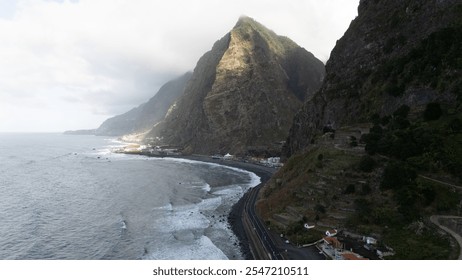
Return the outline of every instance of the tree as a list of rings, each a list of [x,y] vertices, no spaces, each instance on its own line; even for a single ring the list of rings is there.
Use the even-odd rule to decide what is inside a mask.
[[[414,169],[404,162],[395,161],[391,161],[386,167],[382,178],[381,187],[385,189],[399,189],[406,185],[409,185],[413,183],[417,176],[417,174]]]
[[[351,194],[355,193],[356,189],[354,184],[349,184],[346,188],[344,192],[344,194]]]
[[[428,121],[437,120],[441,117],[442,113],[442,110],[439,103],[432,102],[434,103],[432,103],[427,104],[427,105],[423,116],[425,121]]]
[[[366,155],[362,157],[359,163],[359,170],[363,172],[369,173],[373,171],[376,165],[376,163],[374,159],[370,156],[368,155]]]
[[[462,121],[460,119],[456,118],[452,120],[451,121],[449,124],[449,128],[450,132],[455,133],[461,132],[462,130]]]
[[[393,114],[394,117],[399,117],[405,119],[407,118],[410,110],[410,107],[406,105],[401,105]]]

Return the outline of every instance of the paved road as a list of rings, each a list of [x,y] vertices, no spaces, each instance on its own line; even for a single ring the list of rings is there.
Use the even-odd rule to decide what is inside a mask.
[[[299,247],[291,243],[285,243],[285,238],[282,238],[275,233],[272,233],[273,237],[273,241],[274,241],[276,246],[286,260],[325,260],[326,258],[315,246],[303,247]]]
[[[281,238],[274,233],[270,232],[256,212],[255,207],[259,191],[263,184],[250,190],[249,196],[244,205],[244,215],[247,215],[253,227],[254,231],[261,243],[270,259],[275,260],[281,260],[285,259],[294,260],[319,260],[326,259],[324,255],[320,254],[316,247],[298,248],[292,244],[288,244]]]
[[[448,228],[440,224],[439,221],[440,218],[457,219],[462,219],[462,217],[460,216],[448,216],[438,215],[434,215],[430,217],[431,222],[432,222],[439,227],[453,236],[457,241],[459,245],[460,249],[460,253],[458,259],[461,260],[462,260],[462,238],[459,234]]]
[[[270,234],[263,223],[257,215],[255,210],[255,206],[259,190],[262,185],[254,188],[250,191],[249,197],[244,206],[244,214],[247,214],[250,220],[254,230],[271,259],[276,260],[283,260],[281,253],[275,245]]]

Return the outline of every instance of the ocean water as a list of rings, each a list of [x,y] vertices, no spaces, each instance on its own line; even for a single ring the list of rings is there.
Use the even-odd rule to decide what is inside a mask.
[[[243,259],[238,242],[227,222],[227,216],[231,207],[247,189],[258,184],[260,180],[254,173],[213,164],[208,164],[181,159],[160,159],[110,153],[111,149],[122,144],[114,139],[102,137],[53,134],[0,134],[0,259],[190,259]]]

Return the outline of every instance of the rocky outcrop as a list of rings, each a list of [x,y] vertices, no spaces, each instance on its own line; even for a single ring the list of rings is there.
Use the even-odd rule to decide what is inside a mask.
[[[168,110],[174,102],[184,91],[185,87],[191,76],[191,73],[187,73],[182,76],[163,85],[159,90],[156,95],[147,102],[123,114],[111,118],[105,121],[95,132],[96,135],[119,136],[127,134],[133,134],[142,133],[150,130],[153,126],[164,118]]]
[[[205,153],[230,153],[245,154],[252,150],[270,150],[286,138],[294,116],[304,101],[308,100],[318,89],[324,76],[324,65],[310,53],[287,38],[277,35],[249,17],[242,17],[231,31],[215,44],[212,49],[199,60],[184,95],[176,102],[167,115],[165,121],[155,127],[145,140],[182,147],[185,152]]]
[[[326,77],[321,89],[302,109],[295,118],[284,154],[289,156],[307,147],[312,140],[316,132],[326,126],[339,127],[343,125],[367,121],[375,114],[382,116],[390,114],[403,104],[409,105],[411,111],[422,110],[426,104],[433,102],[451,103],[460,102],[462,87],[460,62],[462,29],[462,4],[456,0],[428,0],[424,1],[408,0],[404,1],[392,0],[383,1],[371,0],[361,0],[358,10],[358,15],[344,35],[337,43],[326,65]]]

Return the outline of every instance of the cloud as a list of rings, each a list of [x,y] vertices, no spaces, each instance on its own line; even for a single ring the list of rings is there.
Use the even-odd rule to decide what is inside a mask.
[[[333,46],[355,16],[359,0],[296,0],[290,1],[268,0],[237,0],[233,1],[215,0],[190,1],[184,0],[161,1],[157,0],[51,0],[47,1],[33,0],[0,0],[0,86],[0,110],[16,116],[41,112],[38,116],[49,119],[60,116],[62,121],[49,126],[48,130],[74,129],[80,127],[97,127],[103,118],[122,113],[152,97],[161,85],[173,78],[193,69],[198,59],[211,48],[214,42],[226,34],[234,25],[240,15],[251,16],[279,34],[287,36],[316,55],[320,59],[326,61]],[[0,118],[0,131],[22,126],[27,130],[27,121],[22,125],[12,123],[8,128]],[[37,104],[45,104],[49,109],[41,111]],[[5,112],[0,117],[5,118]]]

